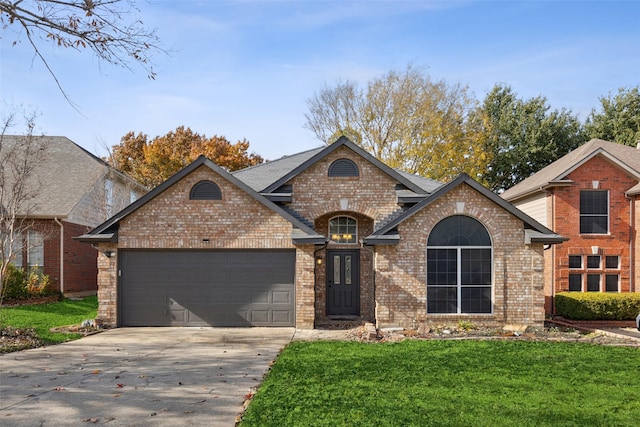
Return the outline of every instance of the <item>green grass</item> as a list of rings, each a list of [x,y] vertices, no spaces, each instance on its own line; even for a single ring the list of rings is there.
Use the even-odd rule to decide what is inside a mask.
[[[637,426],[640,419],[640,349],[571,343],[511,341],[407,341],[389,344],[372,344],[348,342],[295,342],[284,349],[246,411],[241,426],[568,426]]]
[[[78,300],[67,300],[41,305],[28,305],[0,308],[0,326],[10,326],[16,328],[33,328],[39,337],[47,344],[58,343],[80,338],[81,334],[71,334],[50,332],[51,328],[82,323],[84,319],[95,319],[97,312],[97,297],[93,296]]]

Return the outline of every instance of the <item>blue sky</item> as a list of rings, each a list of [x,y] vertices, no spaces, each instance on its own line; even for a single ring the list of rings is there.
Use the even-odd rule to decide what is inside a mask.
[[[146,133],[150,137],[163,135],[181,125],[208,136],[223,135],[232,142],[246,137],[253,151],[270,160],[321,145],[312,132],[304,128],[307,99],[327,84],[331,86],[339,80],[352,80],[362,84],[391,70],[404,70],[408,64],[424,68],[432,78],[469,86],[479,100],[498,82],[510,85],[520,97],[546,96],[553,109],[567,108],[584,119],[593,108],[599,106],[598,98],[623,86],[640,85],[640,1],[588,1],[290,1],[152,0],[139,3],[144,24],[156,28],[169,56],[155,56],[156,81],[149,80],[142,69],[129,70],[99,63],[88,51],[80,54],[72,50],[45,49],[53,69],[80,113],[66,102],[52,79],[25,42],[12,46],[14,35],[4,30],[0,44],[0,96],[6,105],[21,105],[39,112],[38,131],[50,135],[64,135],[95,154],[105,155],[104,147],[116,144],[129,131]]]

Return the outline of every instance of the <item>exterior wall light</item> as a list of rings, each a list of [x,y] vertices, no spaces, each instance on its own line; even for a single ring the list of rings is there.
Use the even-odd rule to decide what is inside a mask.
[[[108,258],[111,258],[114,254],[115,252],[111,250],[107,250],[102,253]]]

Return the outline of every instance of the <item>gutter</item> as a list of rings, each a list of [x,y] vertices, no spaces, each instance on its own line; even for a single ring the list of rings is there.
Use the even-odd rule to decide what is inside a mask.
[[[62,223],[58,218],[59,217],[54,217],[54,222],[60,226],[60,257],[59,255],[60,261],[60,291],[63,296],[64,294],[64,227]]]

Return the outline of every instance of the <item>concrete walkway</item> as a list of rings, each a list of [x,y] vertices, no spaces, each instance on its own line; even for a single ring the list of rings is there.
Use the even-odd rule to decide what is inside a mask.
[[[112,426],[150,425],[154,426],[200,425],[232,427],[247,395],[258,384],[281,349],[290,342],[295,332],[294,328],[122,328],[107,331],[64,344],[0,355],[0,426],[47,426],[105,424]]]

